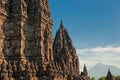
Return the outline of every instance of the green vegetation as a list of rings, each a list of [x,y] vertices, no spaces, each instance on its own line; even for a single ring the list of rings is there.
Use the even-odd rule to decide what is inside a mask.
[[[95,77],[93,77],[89,80],[95,80]]]
[[[104,76],[98,79],[99,80],[105,80],[105,77]]]
[[[120,80],[120,76],[116,76],[115,79],[116,80]]]
[[[115,80],[120,80],[120,76],[115,76]],[[105,80],[105,79],[104,75],[103,77],[101,77],[97,80]],[[89,80],[96,80],[95,77],[93,77]]]

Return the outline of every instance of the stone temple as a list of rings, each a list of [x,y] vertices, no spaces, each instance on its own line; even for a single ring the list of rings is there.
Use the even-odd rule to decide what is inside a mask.
[[[80,73],[79,66],[79,60],[77,56],[76,51],[72,43],[72,41],[67,31],[64,27],[63,23],[61,21],[60,27],[58,30],[54,39],[52,37],[52,30],[53,22],[51,18],[51,16],[50,9],[48,4],[48,0],[0,0],[0,80],[90,80],[89,76],[88,75],[86,66],[84,66],[83,72]]]

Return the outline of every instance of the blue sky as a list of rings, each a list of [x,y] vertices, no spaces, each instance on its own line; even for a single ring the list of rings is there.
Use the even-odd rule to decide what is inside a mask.
[[[54,22],[53,29],[53,36],[55,35],[56,31],[59,27],[60,23],[60,20],[63,20],[64,25],[67,29],[73,41],[74,45],[75,46],[81,61],[82,65],[85,63],[89,65],[88,66],[90,69],[95,63],[100,62],[105,64],[109,64],[114,65],[118,67],[120,67],[120,65],[117,64],[117,60],[119,60],[120,62],[120,53],[119,49],[120,43],[120,0],[49,0],[51,11],[52,18]],[[100,56],[101,58],[106,56],[106,60],[102,60],[94,59],[96,52],[100,54],[97,54],[98,59]],[[118,56],[116,60],[115,61],[110,58],[116,57],[117,56]],[[94,51],[93,49],[97,49],[99,51]],[[102,57],[99,55],[103,55]],[[86,51],[87,49],[89,51]],[[113,51],[110,50],[112,49]],[[91,58],[91,63],[90,61]],[[85,51],[83,51],[84,49]],[[115,51],[116,50],[118,51]],[[84,52],[81,52],[82,51]]]

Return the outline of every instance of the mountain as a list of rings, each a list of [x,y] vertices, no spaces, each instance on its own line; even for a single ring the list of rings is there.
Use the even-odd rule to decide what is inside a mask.
[[[97,79],[103,76],[106,76],[108,71],[109,68],[114,76],[120,75],[120,68],[114,67],[116,66],[109,65],[105,65],[101,63],[97,63],[96,65],[92,67],[89,71],[89,76],[91,77],[95,77]]]

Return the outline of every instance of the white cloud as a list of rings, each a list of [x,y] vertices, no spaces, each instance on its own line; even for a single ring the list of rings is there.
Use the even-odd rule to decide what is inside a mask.
[[[105,52],[103,53],[107,52],[120,53],[120,47],[116,47],[108,46],[106,47],[100,47],[92,48],[91,51],[96,52]]]
[[[89,52],[93,52],[102,53],[100,52],[104,53],[107,52],[120,53],[120,47],[116,47],[109,46],[105,47],[98,47],[86,49],[78,49],[76,50],[81,53],[77,53],[79,54]]]
[[[108,47],[99,47],[84,49],[77,49],[77,52],[79,56],[81,65],[87,64],[85,65],[87,65],[89,69],[97,63],[101,63],[99,62],[106,64],[113,65],[119,67],[120,67],[119,60],[120,62],[120,46],[116,47],[110,46],[106,46]]]

